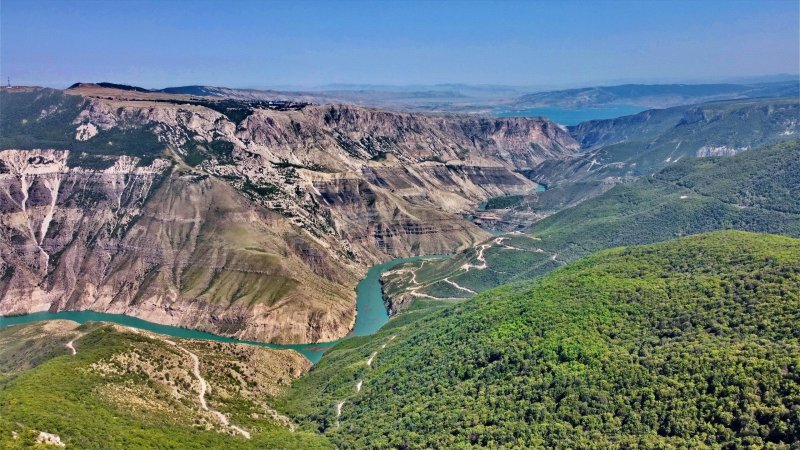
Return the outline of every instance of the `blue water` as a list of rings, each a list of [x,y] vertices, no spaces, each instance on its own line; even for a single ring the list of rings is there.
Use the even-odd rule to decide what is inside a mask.
[[[356,322],[352,333],[345,338],[330,342],[309,344],[273,344],[239,340],[201,331],[154,323],[126,315],[101,313],[88,311],[41,312],[18,316],[4,317],[0,315],[0,329],[11,325],[24,324],[38,321],[59,319],[75,321],[81,324],[88,322],[109,322],[179,338],[204,339],[221,342],[242,343],[278,349],[290,349],[298,351],[315,364],[320,360],[325,351],[352,335],[359,336],[371,335],[380,329],[389,319],[383,300],[381,285],[379,280],[382,273],[401,263],[419,260],[424,257],[398,258],[397,259],[371,267],[356,289],[357,297],[357,313]]]
[[[639,113],[649,108],[631,105],[616,105],[596,108],[574,109],[570,109],[555,107],[543,107],[518,110],[504,110],[497,113],[497,117],[533,117],[544,116],[561,125],[576,125],[582,122],[593,120],[610,119]]]

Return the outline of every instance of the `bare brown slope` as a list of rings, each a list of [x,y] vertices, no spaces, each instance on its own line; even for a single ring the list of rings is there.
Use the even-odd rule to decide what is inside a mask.
[[[73,97],[41,89],[32,103],[51,95],[50,103],[27,115],[21,111],[12,131],[33,135],[26,124],[60,126],[53,118],[65,114],[68,139],[53,146],[80,150],[11,149],[0,154],[0,314],[83,309],[130,314],[161,323],[191,327],[242,338],[280,342],[311,342],[335,339],[346,334],[355,319],[354,285],[370,264],[400,256],[452,252],[485,238],[488,234],[462,218],[488,197],[533,190],[537,185],[515,172],[544,160],[570,154],[576,145],[564,131],[548,121],[522,119],[488,119],[398,114],[345,106],[307,106],[290,112],[255,108],[238,121],[214,109],[182,98],[150,98],[145,94],[105,90],[106,96],[83,97],[76,105]],[[131,130],[154,134],[166,153],[149,154],[123,138]]]
[[[324,258],[325,249],[280,215],[252,204],[228,185],[206,175],[166,168],[160,172],[124,174],[87,172],[57,164],[67,158],[64,152],[40,152],[39,173],[5,174],[0,179],[5,196],[3,203],[13,207],[2,216],[3,235],[1,247],[6,274],[0,313],[9,314],[45,310],[91,310],[132,315],[161,323],[197,328],[247,339],[287,342],[309,342],[331,340],[347,333],[354,320],[352,287],[360,276],[361,268],[342,259]],[[26,198],[25,209],[13,208],[14,197]],[[9,158],[17,151],[0,152],[0,159]],[[42,225],[51,214],[49,225]]]

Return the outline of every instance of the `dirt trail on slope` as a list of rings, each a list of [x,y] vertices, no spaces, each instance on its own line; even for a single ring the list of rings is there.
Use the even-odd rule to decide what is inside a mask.
[[[223,425],[240,434],[247,439],[250,439],[250,433],[247,431],[237,426],[231,424],[226,416],[222,413],[209,407],[206,401],[205,396],[208,389],[208,383],[202,376],[200,373],[200,362],[197,355],[182,347],[173,341],[169,340],[164,341],[168,343],[189,355],[193,363],[192,371],[200,386],[198,397],[199,402],[203,410],[207,411],[218,418],[218,419]]]
[[[508,239],[505,237],[498,237],[487,243],[479,245],[478,253],[475,260],[482,262],[478,265],[467,263],[463,264],[461,267],[462,270],[467,271],[474,269],[483,270],[487,268],[488,266],[484,255],[484,251],[489,248],[496,244],[504,248],[511,250],[522,250],[515,247],[503,244],[503,240]]]
[[[74,338],[65,344],[65,347],[71,350],[71,355],[76,355],[77,353],[77,351],[75,347],[74,346],[74,341],[79,337],[75,337],[77,338]]]
[[[482,263],[479,265],[475,265],[468,263],[463,264],[461,267],[462,270],[467,271],[474,269],[483,270],[488,267],[484,256],[484,251],[492,246],[490,242],[489,244],[482,244],[479,248],[478,254],[476,259]]]
[[[204,396],[205,392],[208,388],[208,384],[199,374],[199,359],[192,353],[181,347],[174,341],[167,339],[160,335],[154,333],[144,332],[149,336],[156,338],[176,347],[192,356],[193,364],[197,358],[197,372],[193,374],[201,381],[201,388],[203,396],[199,400],[203,409],[212,413],[225,425],[249,439],[251,435],[247,431],[237,426],[230,424],[226,416],[219,412],[208,408]],[[266,404],[262,404],[264,411],[278,423],[287,427],[292,432],[296,432],[296,426],[289,417],[281,414],[276,410]],[[136,334],[142,334],[142,330],[130,327],[122,327],[129,331]]]
[[[468,288],[464,287],[449,279],[449,277],[442,280],[460,290],[471,293],[472,294],[477,294],[477,292]]]
[[[346,401],[342,400],[336,404],[336,426],[339,427],[340,423],[339,419],[341,415],[342,409]],[[378,353],[378,351],[374,351],[367,360],[366,363],[368,367],[372,368],[372,362],[375,357]],[[356,392],[360,392],[363,386],[363,379],[358,379],[356,385]],[[389,341],[395,340],[396,336],[397,335],[392,335]],[[382,344],[381,349],[385,349],[387,345],[386,343]]]
[[[340,418],[341,414],[342,408],[345,402],[346,401],[340,401],[336,406],[336,426],[339,427],[340,425],[339,416]]]
[[[367,366],[371,367],[372,362],[376,355],[377,355],[377,351],[375,352],[373,352],[367,360],[366,362]]]

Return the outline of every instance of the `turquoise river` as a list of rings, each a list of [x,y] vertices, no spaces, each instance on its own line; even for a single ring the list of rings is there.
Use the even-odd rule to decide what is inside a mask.
[[[313,363],[318,363],[325,351],[349,336],[364,336],[373,334],[381,328],[389,319],[383,300],[380,278],[383,273],[401,263],[419,260],[427,257],[412,257],[396,259],[371,267],[356,289],[357,297],[357,316],[354,328],[348,336],[337,341],[309,344],[275,344],[246,341],[215,335],[211,333],[155,323],[125,315],[101,313],[89,311],[40,312],[17,316],[4,317],[0,315],[0,329],[8,326],[46,320],[62,319],[83,323],[93,321],[109,322],[179,338],[204,339],[226,342],[235,342],[280,349],[293,349],[304,355]]]

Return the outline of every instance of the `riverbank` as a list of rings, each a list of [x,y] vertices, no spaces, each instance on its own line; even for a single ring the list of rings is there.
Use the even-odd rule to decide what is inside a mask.
[[[314,364],[318,363],[326,351],[335,345],[351,336],[364,336],[373,334],[389,321],[389,317],[384,304],[380,280],[382,273],[402,263],[416,261],[427,256],[399,258],[371,267],[356,288],[357,297],[356,304],[357,311],[356,322],[353,329],[346,337],[330,342],[302,344],[277,344],[249,341],[245,341],[201,331],[154,323],[130,316],[86,311],[40,312],[17,316],[0,316],[0,328],[16,325],[48,320],[69,320],[82,324],[88,322],[108,322],[178,338],[211,340],[219,342],[248,344],[276,349],[290,349],[299,352]]]

